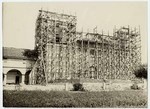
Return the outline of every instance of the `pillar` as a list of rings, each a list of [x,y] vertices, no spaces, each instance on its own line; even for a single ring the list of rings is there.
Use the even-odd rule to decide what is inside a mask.
[[[25,74],[22,74],[22,78],[21,85],[24,85],[25,83]]]
[[[65,86],[65,90],[68,91],[68,83],[66,83]]]
[[[144,89],[147,90],[147,80],[145,79],[143,79],[144,83]]]
[[[7,74],[4,74],[3,86],[4,85],[6,85],[7,81]]]
[[[106,84],[107,83],[103,82],[103,90],[107,89],[106,88]]]

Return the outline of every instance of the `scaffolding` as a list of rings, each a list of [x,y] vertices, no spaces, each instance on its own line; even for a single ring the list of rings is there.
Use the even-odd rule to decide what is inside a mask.
[[[118,29],[114,28],[112,35],[104,34],[102,30],[101,34],[97,32],[97,27],[93,29],[93,32],[82,32],[84,31],[78,32],[76,31],[77,17],[72,15],[60,14],[53,12],[46,11],[42,10],[39,10],[39,14],[37,19],[36,24],[35,46],[38,50],[39,55],[36,63],[32,70],[32,74],[34,75],[34,79],[31,82],[31,84],[47,84],[56,80],[71,79],[79,79],[83,78],[96,79],[133,79],[134,77],[133,71],[141,64],[141,48],[140,29],[127,27],[122,27]]]

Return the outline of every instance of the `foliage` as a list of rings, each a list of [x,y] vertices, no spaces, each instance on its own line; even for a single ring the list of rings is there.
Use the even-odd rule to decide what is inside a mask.
[[[24,56],[28,56],[26,57],[36,59],[38,58],[38,50],[37,49],[31,50],[27,49],[26,51],[25,49]]]
[[[145,96],[142,91],[138,90],[133,90],[131,91],[114,91],[104,92],[106,91],[98,92],[78,92],[54,91],[3,91],[3,105],[6,107],[106,107],[130,107],[130,108],[137,107],[135,108],[139,107],[142,108],[147,107],[147,97],[146,93]]]
[[[131,87],[131,89],[135,90],[139,90],[140,89],[136,83],[134,83]]]
[[[135,76],[138,78],[142,78],[147,79],[147,65],[140,65],[139,68],[134,71]]]
[[[82,84],[78,83],[74,83],[76,84],[73,84],[73,91],[85,91]]]

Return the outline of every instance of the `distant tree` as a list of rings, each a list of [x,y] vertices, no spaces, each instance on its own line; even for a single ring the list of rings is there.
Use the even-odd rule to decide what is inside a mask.
[[[29,58],[35,59],[35,61],[38,57],[38,50],[37,49],[31,50],[27,49],[29,50],[25,50],[23,55]]]
[[[141,65],[140,64],[139,68],[134,71],[135,76],[138,78],[142,78],[147,79],[147,65],[145,64]]]

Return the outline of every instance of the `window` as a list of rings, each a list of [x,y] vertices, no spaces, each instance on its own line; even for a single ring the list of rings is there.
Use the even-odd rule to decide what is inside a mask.
[[[95,50],[91,49],[93,50],[90,50],[90,55],[94,55],[95,54]]]
[[[56,37],[56,42],[59,43],[60,42],[60,38],[58,37]]]

